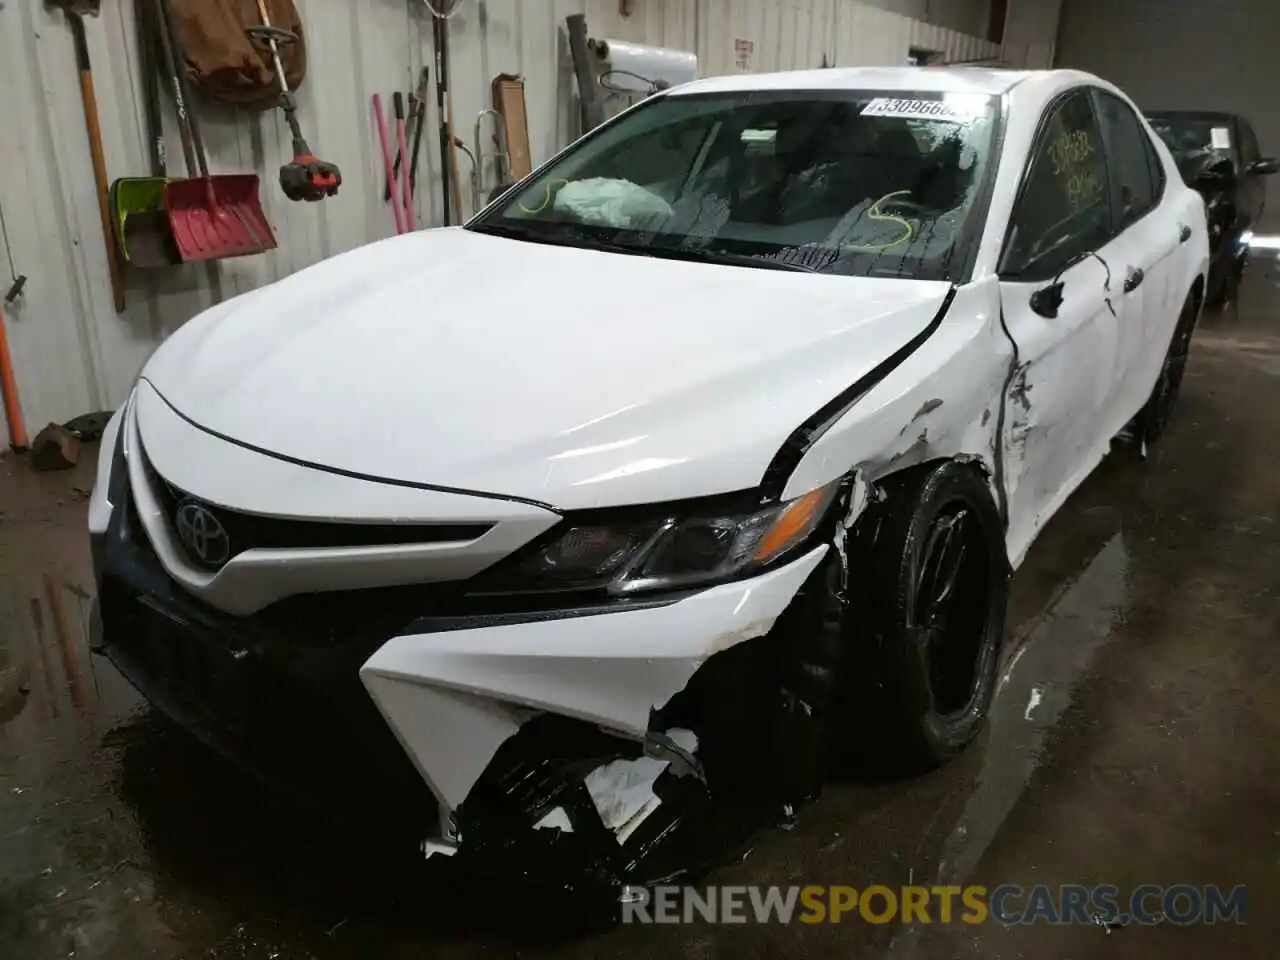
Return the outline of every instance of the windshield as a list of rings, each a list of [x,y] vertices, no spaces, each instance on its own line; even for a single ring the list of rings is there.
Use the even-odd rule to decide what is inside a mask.
[[[1165,143],[1182,169],[1191,161],[1204,160],[1215,154],[1231,161],[1235,160],[1232,124],[1230,116],[1207,114],[1150,113],[1147,117],[1153,129]]]
[[[602,248],[639,254],[828,273],[956,280],[965,269],[982,218],[976,200],[991,164],[999,99],[983,95],[854,91],[820,92],[750,92],[659,96],[595,132],[538,172],[530,182],[490,208],[468,226],[472,229],[543,242]]]

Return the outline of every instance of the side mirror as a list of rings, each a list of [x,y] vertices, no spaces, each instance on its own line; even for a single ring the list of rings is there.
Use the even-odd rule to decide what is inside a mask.
[[[1056,319],[1064,299],[1064,284],[1061,280],[1057,280],[1048,286],[1038,289],[1031,294],[1029,302],[1032,310],[1038,315],[1047,319]]]
[[[1280,158],[1269,157],[1271,158],[1262,158],[1255,161],[1250,165],[1247,172],[1254,175],[1271,175],[1280,172]]]

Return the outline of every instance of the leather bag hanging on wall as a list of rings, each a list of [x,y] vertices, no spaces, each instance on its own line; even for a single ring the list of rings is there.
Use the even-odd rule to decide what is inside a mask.
[[[256,0],[172,0],[177,30],[184,52],[189,76],[195,86],[213,100],[254,110],[265,110],[276,106],[281,92],[275,78],[270,48],[265,43],[250,39],[245,30],[262,22]],[[296,34],[298,41],[281,45],[280,53],[290,89],[296,90],[304,81],[306,70],[306,48],[301,19],[293,0],[265,0],[272,24]]]

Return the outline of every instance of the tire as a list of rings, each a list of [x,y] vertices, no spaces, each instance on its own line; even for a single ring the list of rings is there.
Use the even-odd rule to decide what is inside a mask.
[[[855,729],[863,740],[854,755],[910,774],[933,768],[955,756],[978,735],[993,699],[1007,606],[1009,575],[1002,525],[984,478],[970,466],[948,462],[911,471],[886,485],[887,497],[864,514],[849,545],[851,616],[856,623],[854,648],[846,652],[846,696],[862,723]],[[874,743],[865,742],[865,732],[874,732]]]
[[[1206,295],[1205,304],[1209,309],[1216,310],[1222,309],[1238,297],[1239,289],[1242,282],[1245,268],[1245,257],[1235,259],[1222,269],[1220,278],[1215,282],[1210,292]]]
[[[1196,318],[1196,301],[1193,293],[1185,301],[1158,376],[1148,400],[1136,418],[1139,436],[1145,443],[1155,443],[1164,432],[1178,401]]]

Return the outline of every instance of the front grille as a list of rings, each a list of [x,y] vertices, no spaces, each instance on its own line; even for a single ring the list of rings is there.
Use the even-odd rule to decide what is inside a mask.
[[[141,459],[151,488],[160,504],[166,522],[188,559],[205,569],[218,570],[236,555],[254,548],[295,548],[362,547],[408,544],[463,542],[475,540],[491,529],[491,524],[479,523],[402,524],[398,523],[358,523],[288,519],[243,513],[209,503],[171,484],[159,474],[143,450]],[[186,504],[197,504],[203,513],[212,516],[225,534],[226,548],[206,556],[197,555],[179,525],[178,512]]]

